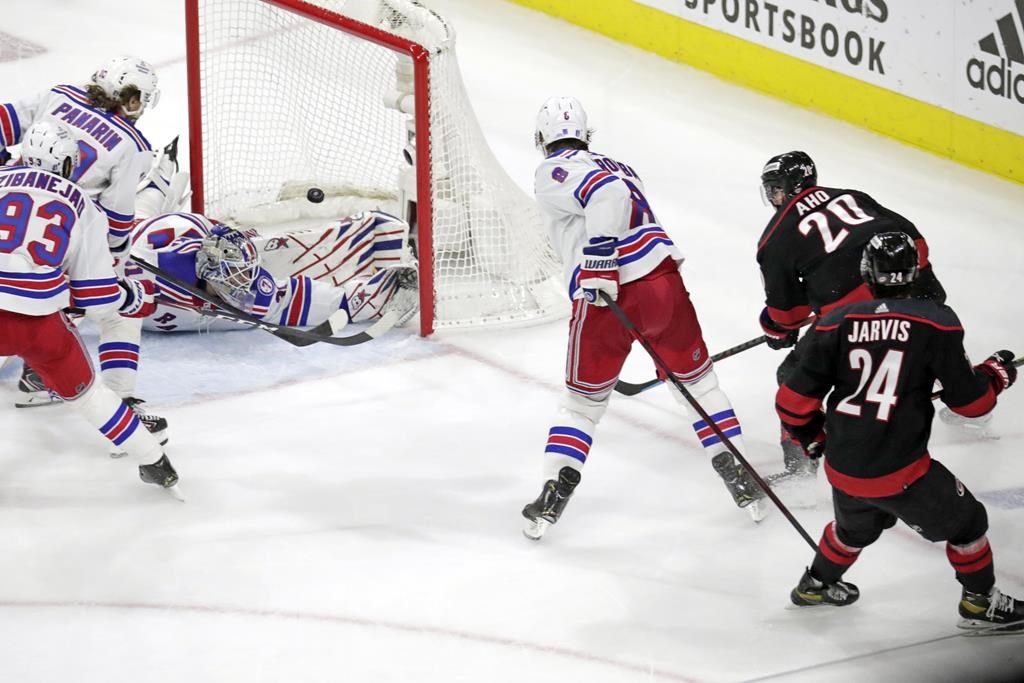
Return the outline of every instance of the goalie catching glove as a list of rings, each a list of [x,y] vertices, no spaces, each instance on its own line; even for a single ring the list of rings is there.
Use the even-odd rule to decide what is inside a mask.
[[[613,300],[617,299],[619,282],[617,240],[612,237],[592,237],[582,251],[583,256],[579,279],[579,285],[583,293],[583,298],[587,303],[602,306],[606,305],[600,296],[600,292],[604,292]]]
[[[119,311],[122,316],[133,318],[144,318],[154,313],[156,309],[155,295],[157,290],[154,282],[147,280],[122,279],[118,281],[122,295]]]

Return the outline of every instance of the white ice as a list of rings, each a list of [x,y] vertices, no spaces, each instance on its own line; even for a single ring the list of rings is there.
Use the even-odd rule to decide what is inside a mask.
[[[184,505],[138,480],[132,463],[110,460],[100,437],[63,408],[14,410],[15,366],[0,377],[0,681],[559,681],[1005,681],[1024,669],[1024,640],[956,636],[958,586],[942,550],[900,524],[864,553],[848,575],[864,593],[858,605],[839,610],[787,610],[788,595],[812,553],[777,510],[758,527],[733,506],[667,390],[614,400],[598,435],[581,487],[561,522],[538,544],[521,537],[519,509],[539,492],[541,452],[560,392],[565,321],[512,331],[474,330],[418,338],[409,328],[358,348],[295,348],[259,332],[145,338],[140,394],[171,421],[170,455],[180,471]],[[534,113],[547,96],[573,93],[585,103],[596,131],[594,148],[627,161],[643,175],[656,213],[689,257],[683,269],[713,351],[755,337],[762,296],[753,247],[768,216],[758,197],[757,175],[768,156],[797,147],[813,154],[824,184],[861,188],[916,222],[930,240],[933,261],[967,330],[966,345],[973,358],[1024,343],[1023,187],[750,91],[508,3],[491,0],[433,1],[460,33],[460,62],[477,115],[499,159],[526,190],[538,157],[531,144]],[[140,125],[156,145],[185,129],[182,1],[7,0],[2,31],[47,47],[44,55],[0,64],[1,100],[13,99],[58,82],[83,82],[98,63],[115,52],[136,52],[158,65],[165,98]],[[999,586],[1023,597],[1024,399],[1016,388],[1003,396],[992,426],[999,439],[981,440],[936,423],[931,451],[987,503]],[[718,373],[741,418],[751,461],[765,473],[781,468],[772,400],[778,354],[762,347],[721,362]],[[815,540],[830,517],[827,486],[820,480],[810,496],[792,498],[795,514]],[[654,372],[638,347],[622,377],[639,382]]]

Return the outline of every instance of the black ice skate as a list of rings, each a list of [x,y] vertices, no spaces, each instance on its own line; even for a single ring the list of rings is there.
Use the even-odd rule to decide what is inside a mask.
[[[167,444],[168,440],[167,434],[168,424],[167,420],[163,417],[147,413],[141,406],[145,401],[134,397],[128,397],[122,400],[134,411],[145,428],[149,432],[154,436],[161,445]],[[111,457],[117,458],[124,457],[128,453],[118,447],[112,446],[110,452]]]
[[[56,404],[63,401],[49,391],[42,379],[32,368],[25,364],[18,384],[18,396],[15,400],[15,406],[19,408],[36,407]]]
[[[819,460],[807,457],[802,446],[787,431],[783,430],[781,442],[785,471],[765,476],[765,481],[774,489],[779,485],[800,482],[814,481],[819,465]]]
[[[959,606],[959,612],[961,619],[958,624],[959,629],[978,630],[980,635],[1024,634],[1024,605],[1020,601],[1002,593],[994,586],[989,593],[974,593],[964,589]]]
[[[153,463],[139,466],[139,474],[142,481],[151,484],[155,484],[164,488],[169,488],[174,486],[178,481],[178,476],[176,471],[165,454],[159,459]]]
[[[526,521],[523,532],[527,537],[533,540],[538,540],[542,537],[549,526],[557,522],[574,491],[581,479],[580,471],[566,465],[560,470],[557,481],[553,480],[546,481],[539,497],[533,502],[526,505],[522,512]]]
[[[731,453],[724,452],[716,455],[712,458],[712,465],[723,481],[737,506],[741,508],[746,508],[755,522],[761,521],[767,513],[767,507],[761,502],[766,496],[759,486],[745,469],[736,463]]]
[[[852,583],[840,581],[827,585],[812,576],[806,569],[797,587],[793,589],[790,596],[793,604],[801,607],[826,605],[831,606],[844,606],[854,603],[859,597],[859,589]]]

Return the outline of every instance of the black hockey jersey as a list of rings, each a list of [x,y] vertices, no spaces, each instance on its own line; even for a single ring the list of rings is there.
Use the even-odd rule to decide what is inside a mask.
[[[927,451],[934,410],[932,396],[935,380],[942,382],[942,400],[959,414],[973,418],[989,412],[996,403],[996,392],[988,375],[974,370],[964,351],[962,325],[951,308],[928,300],[887,298],[845,305],[821,318],[814,327],[799,365],[778,390],[776,405],[782,421],[794,427],[806,424],[828,394],[826,417],[826,471],[832,485],[854,496],[878,497],[898,494],[927,471],[931,461]]]
[[[944,302],[945,294],[930,268],[927,243],[912,222],[882,206],[868,195],[857,190],[811,187],[801,192],[779,208],[759,240],[757,258],[762,273],[769,315],[779,325],[790,328],[800,327],[812,313],[821,314],[848,303],[872,298],[860,275],[860,261],[865,246],[875,234],[900,230],[909,235],[918,246],[920,271],[916,290],[924,297]]]

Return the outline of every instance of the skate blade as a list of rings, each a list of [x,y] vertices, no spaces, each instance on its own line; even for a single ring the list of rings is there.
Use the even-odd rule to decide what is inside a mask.
[[[53,399],[47,395],[44,397],[28,396],[30,397],[16,399],[14,404],[16,408],[34,408],[62,404],[64,401],[57,399]]]
[[[186,500],[180,488],[179,484],[176,484],[170,487],[162,488],[169,496],[178,501],[183,503],[187,501]]]
[[[990,622],[961,618],[957,625],[957,627],[966,631],[962,634],[966,637],[1007,636],[1011,635],[1020,636],[1024,635],[1024,620],[1020,621],[1009,622],[1004,624],[993,624]]]
[[[756,500],[745,506],[745,508],[755,524],[759,523],[767,517],[771,508],[769,499],[763,497],[762,499]]]
[[[551,524],[547,521],[543,519],[534,520],[526,519],[523,531],[524,536],[531,540],[537,541],[541,539],[545,533],[547,529]]]

